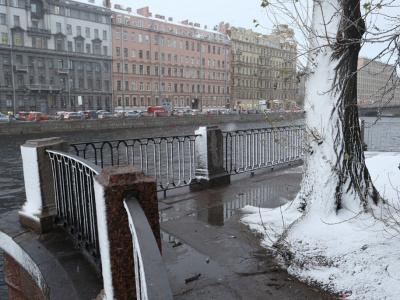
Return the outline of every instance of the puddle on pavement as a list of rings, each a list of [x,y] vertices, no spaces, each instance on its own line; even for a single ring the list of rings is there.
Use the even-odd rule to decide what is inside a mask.
[[[288,184],[275,184],[273,185],[265,185],[253,188],[250,190],[231,195],[229,190],[221,194],[214,194],[212,199],[208,199],[206,205],[198,203],[205,200],[192,201],[192,200],[182,203],[176,203],[170,208],[174,211],[166,211],[160,212],[160,222],[176,219],[185,216],[192,216],[205,223],[215,226],[223,226],[226,221],[233,216],[234,216],[237,211],[247,205],[259,207],[273,208],[285,204],[288,200],[278,196],[278,195],[288,191]],[[196,211],[189,214],[184,213],[182,214],[179,213],[175,214],[174,213],[184,211]],[[208,206],[208,208],[199,209],[199,205]],[[231,197],[232,201],[225,201]]]
[[[237,211],[247,205],[258,207],[264,207],[273,208],[285,204],[289,200],[282,198],[276,196],[286,190],[287,186],[285,183],[281,185],[267,186],[263,186],[256,188],[254,188],[247,192],[237,194],[234,196],[234,200],[210,207],[196,212],[190,215],[197,217],[197,219],[214,226],[223,226],[225,222],[233,216],[234,216]]]

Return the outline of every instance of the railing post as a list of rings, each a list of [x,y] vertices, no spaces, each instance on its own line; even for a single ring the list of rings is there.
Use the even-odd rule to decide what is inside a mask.
[[[204,186],[208,188],[215,186],[226,184],[230,183],[230,176],[224,168],[223,151],[223,138],[222,131],[216,126],[209,126],[205,127],[200,127],[194,134],[199,135],[196,139],[195,143],[196,151],[196,164],[195,175],[197,180]]]
[[[124,197],[129,194],[135,195],[141,205],[154,234],[161,252],[161,242],[156,184],[155,181],[145,176],[141,170],[131,165],[122,166],[105,167],[101,174],[95,176],[94,186],[101,258],[104,283],[104,288],[107,299],[132,299],[136,296],[135,273],[132,239],[127,213],[123,203]]]
[[[19,220],[22,225],[43,233],[54,228],[55,202],[52,167],[49,156],[46,152],[47,149],[50,149],[68,152],[68,143],[61,138],[56,137],[34,140],[28,140],[25,144],[21,146],[21,152],[23,164],[23,169],[26,197],[26,201],[19,213]]]

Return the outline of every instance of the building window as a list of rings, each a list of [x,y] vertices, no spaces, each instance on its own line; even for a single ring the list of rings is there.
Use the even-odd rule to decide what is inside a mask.
[[[20,26],[20,21],[19,16],[14,15],[14,26]]]
[[[22,46],[22,39],[20,34],[19,33],[15,33],[14,36],[14,45],[18,46]]]
[[[120,56],[120,47],[116,47],[116,56]]]
[[[107,31],[105,30],[103,30],[103,40],[107,40]]]
[[[94,37],[95,39],[99,38],[98,33],[98,29],[94,29]]]
[[[115,32],[115,37],[116,39],[120,39],[120,32],[117,28]]]
[[[4,44],[8,44],[8,34],[3,32],[2,31],[1,36],[2,40],[1,43]]]
[[[71,24],[67,24],[67,33],[68,35],[72,35],[72,28]]]
[[[85,37],[90,37],[90,28],[86,27],[85,30]]]
[[[143,34],[139,33],[138,38],[139,43],[142,43],[142,35]]]
[[[62,31],[61,27],[61,23],[57,22],[56,25],[56,33],[61,33]]]
[[[102,54],[100,52],[100,45],[98,44],[94,44],[94,54],[98,55]]]
[[[43,38],[39,37],[34,37],[33,39],[35,40],[34,45],[34,47],[39,48],[43,48]],[[57,40],[56,43],[56,50],[62,50],[62,45],[61,40]]]
[[[135,39],[135,32],[131,32],[131,41],[133,41],[134,43]]]
[[[6,21],[6,14],[0,13],[0,24],[2,25],[6,25],[7,24]]]

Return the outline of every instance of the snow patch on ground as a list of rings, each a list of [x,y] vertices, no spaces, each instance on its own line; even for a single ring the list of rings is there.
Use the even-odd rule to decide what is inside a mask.
[[[285,239],[293,255],[292,263],[288,268],[289,272],[304,281],[320,284],[332,291],[347,296],[348,299],[398,299],[400,294],[400,239],[388,224],[376,220],[370,215],[343,210],[337,215],[333,214],[323,218],[313,215],[309,216],[290,231],[290,235]],[[247,206],[243,208],[244,215],[242,222],[263,235],[262,245],[268,247],[277,241],[284,229],[298,219],[301,215],[290,202],[279,208],[269,209]],[[399,207],[400,172],[398,168],[400,163],[400,153],[366,153],[366,161],[375,185],[379,192],[395,206]],[[387,213],[385,207],[383,210],[377,209],[375,213]],[[400,216],[394,216],[400,223]]]

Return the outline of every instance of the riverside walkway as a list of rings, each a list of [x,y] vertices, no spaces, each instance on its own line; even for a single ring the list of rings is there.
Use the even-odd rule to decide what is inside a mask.
[[[192,191],[188,188],[177,189],[168,192],[166,197],[159,193],[159,207],[161,223],[163,258],[175,299],[338,299],[336,297],[319,289],[300,282],[278,267],[270,253],[261,247],[256,236],[240,223],[240,208],[246,205],[265,207],[276,207],[294,199],[301,179],[302,163],[297,162],[270,169],[257,170],[254,175],[247,173],[237,175],[231,178],[231,184],[200,191]]]

